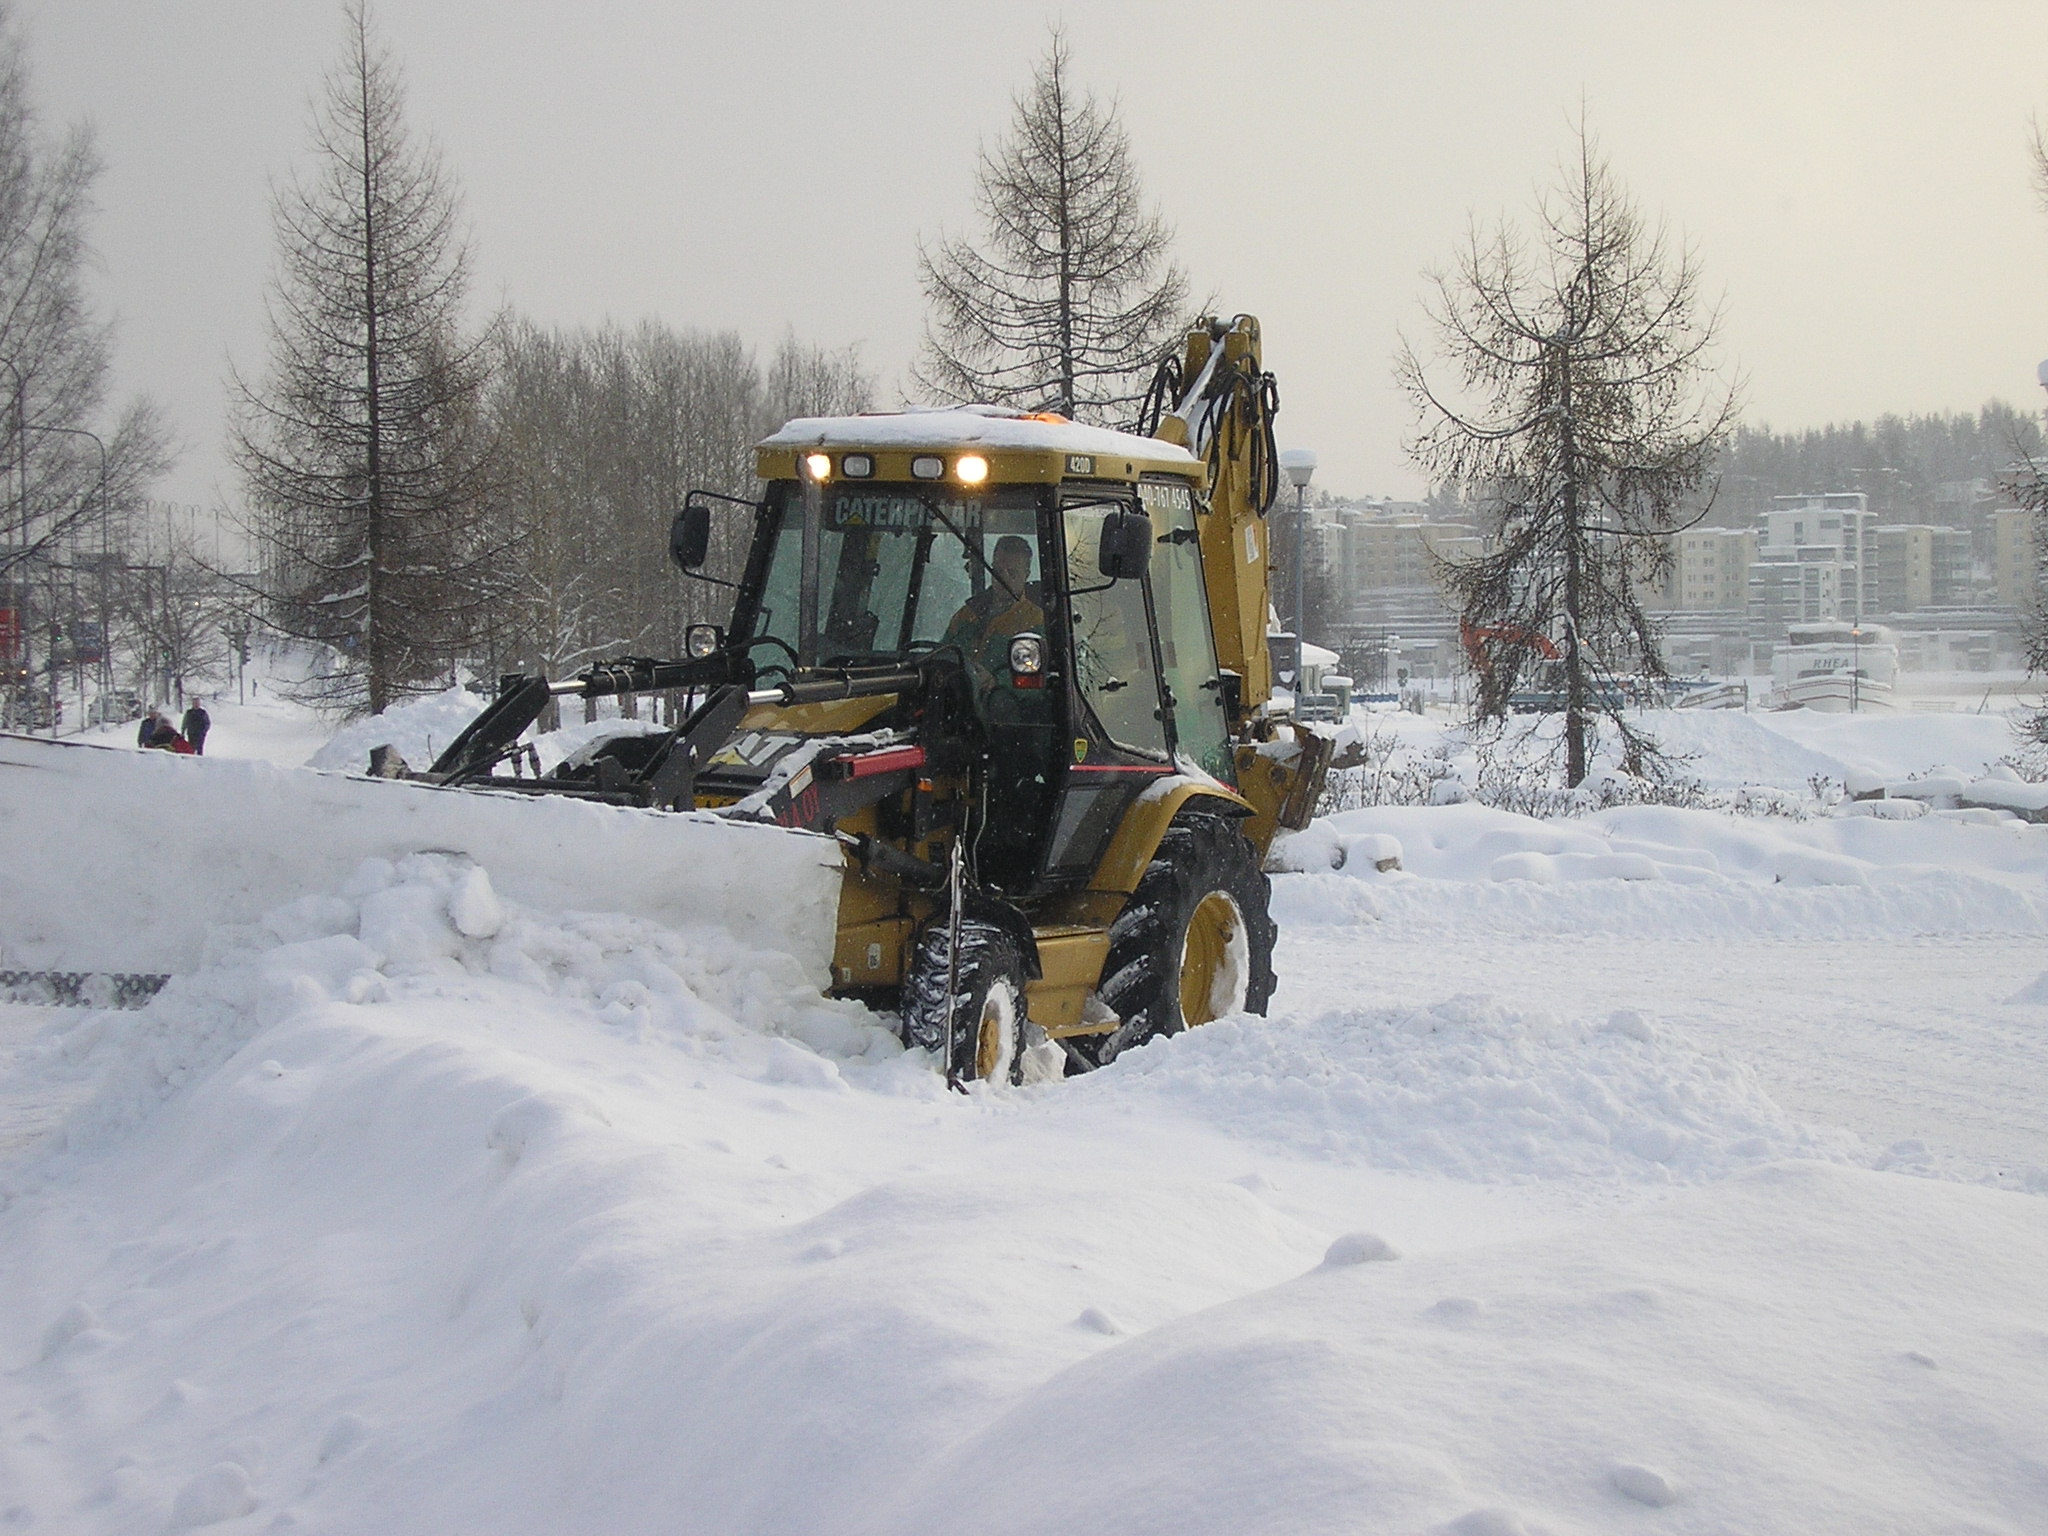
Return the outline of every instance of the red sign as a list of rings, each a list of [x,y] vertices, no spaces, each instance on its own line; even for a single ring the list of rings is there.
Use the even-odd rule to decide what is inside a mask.
[[[23,635],[18,611],[11,608],[0,608],[0,662],[17,662],[23,659]]]

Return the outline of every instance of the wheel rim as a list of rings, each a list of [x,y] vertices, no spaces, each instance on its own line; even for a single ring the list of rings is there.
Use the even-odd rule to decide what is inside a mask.
[[[1014,1060],[1017,1036],[1016,1023],[1016,998],[1010,985],[999,983],[991,988],[985,999],[976,1032],[974,1075],[979,1081],[1007,1082]]]
[[[1244,1008],[1249,986],[1249,937],[1238,903],[1225,891],[1208,892],[1191,913],[1182,944],[1179,984],[1179,997],[1182,1020],[1186,1026],[1200,1025]]]

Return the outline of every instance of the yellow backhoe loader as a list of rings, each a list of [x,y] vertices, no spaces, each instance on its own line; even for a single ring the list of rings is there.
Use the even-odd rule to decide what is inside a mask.
[[[1139,1043],[1241,1010],[1263,1011],[1275,983],[1264,853],[1278,830],[1306,823],[1330,759],[1329,741],[1275,711],[1267,633],[1276,395],[1252,317],[1201,321],[1155,383],[1142,436],[1088,427],[1055,416],[976,408],[794,421],[758,446],[759,503],[692,492],[671,531],[671,558],[703,579],[714,516],[749,517],[752,541],[727,625],[692,627],[682,660],[626,659],[564,681],[508,676],[492,706],[422,774],[384,757],[380,771],[440,784],[559,794],[775,823],[835,837],[846,861],[833,960],[833,989],[899,1011],[905,1042],[931,1050],[951,1080],[1019,1080],[1097,1066]],[[553,698],[677,692],[686,703],[673,729],[612,736],[544,777],[523,771],[521,737]]]

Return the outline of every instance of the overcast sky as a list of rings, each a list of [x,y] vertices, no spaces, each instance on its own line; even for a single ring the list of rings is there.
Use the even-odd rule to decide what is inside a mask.
[[[763,348],[783,334],[862,349],[892,402],[921,328],[916,239],[968,223],[977,144],[1003,133],[1053,17],[1065,18],[1080,80],[1119,101],[1148,190],[1170,220],[1196,289],[1260,317],[1282,392],[1281,442],[1317,450],[1324,484],[1346,493],[1408,494],[1419,488],[1400,447],[1410,419],[1389,372],[1398,331],[1417,336],[1419,273],[1450,254],[1470,218],[1521,217],[1554,168],[1581,99],[1624,184],[1695,244],[1711,290],[1725,294],[1725,359],[1748,379],[1748,420],[1790,429],[1893,412],[1972,410],[1993,398],[2039,407],[2034,364],[2048,354],[2048,220],[2029,186],[2027,124],[2048,114],[2048,4],[2041,0],[1688,3],[1115,3],[701,3],[697,0],[384,0],[375,15],[408,74],[412,125],[436,138],[466,194],[482,305],[505,302],[547,323],[657,318],[676,327],[731,328]],[[270,262],[269,185],[303,154],[310,92],[340,51],[339,5],[323,0],[17,0],[49,124],[91,119],[107,164],[96,231],[102,300],[119,319],[120,387],[159,399],[188,445],[164,495],[204,504],[233,493],[220,456],[226,360],[261,368],[261,294]]]

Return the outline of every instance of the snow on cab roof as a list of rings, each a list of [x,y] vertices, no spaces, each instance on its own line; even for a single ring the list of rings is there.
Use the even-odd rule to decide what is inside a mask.
[[[974,405],[960,407],[792,420],[758,445],[762,448],[975,446],[992,449],[1051,450],[1056,452],[1143,458],[1152,462],[1192,465],[1198,462],[1186,449],[1157,439],[1095,427],[1048,415],[1027,415],[1003,407]]]

